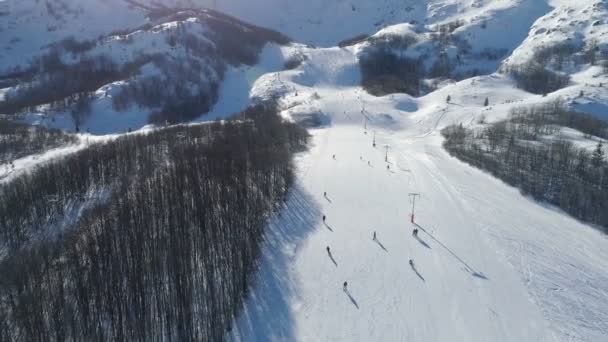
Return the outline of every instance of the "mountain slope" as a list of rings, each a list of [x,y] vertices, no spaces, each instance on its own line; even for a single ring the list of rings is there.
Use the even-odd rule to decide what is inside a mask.
[[[38,7],[23,9],[23,17],[15,8],[5,17],[20,20],[14,26],[9,18],[9,33],[20,34],[12,43],[5,43],[8,49],[0,76],[4,89],[0,90],[0,113],[35,124],[71,130],[105,134],[137,129],[149,123],[162,124],[189,121],[209,112],[218,100],[220,87],[226,73],[248,76],[248,68],[258,64],[269,69],[262,69],[258,74],[282,67],[284,59],[289,57],[290,50],[281,48],[290,41],[282,34],[246,23],[220,13],[205,10],[131,9],[128,13],[140,15],[143,22],[134,17],[132,21],[120,19],[114,30],[92,38],[90,32],[77,29],[97,10],[93,3],[73,4],[77,10],[61,6],[62,13],[76,13],[74,17],[55,19],[63,24],[50,32],[43,32],[43,21],[34,20]],[[226,108],[215,108],[215,118],[241,110],[243,106]],[[39,41],[28,42],[26,37],[33,34],[50,39],[42,46]],[[119,10],[126,2],[103,4],[103,10]],[[53,16],[41,15],[48,21],[53,21]],[[108,31],[109,26],[100,28],[100,32]],[[67,31],[75,35],[63,38]]]
[[[282,86],[277,89],[262,77],[251,92],[257,97],[290,89],[283,99],[285,116],[307,122],[312,115],[328,125],[315,131],[313,147],[299,159],[299,187],[269,228],[264,260],[257,283],[235,328],[228,336],[230,340],[310,340],[539,341],[601,341],[608,331],[607,247],[608,239],[599,231],[570,218],[554,208],[536,203],[499,181],[452,158],[441,147],[440,129],[452,123],[476,124],[479,114],[498,121],[512,106],[549,100],[516,89],[511,79],[498,75],[479,77],[450,85],[419,99],[404,95],[376,97],[361,92],[356,57],[346,50],[332,48],[311,52],[309,60],[296,70],[281,73]],[[409,223],[411,204],[407,199],[410,192],[422,194],[416,203],[416,225]],[[498,104],[491,107],[482,106],[486,95]],[[417,240],[410,234],[415,227],[421,229]],[[452,103],[445,103],[446,94],[452,94]],[[348,292],[343,291],[343,282],[348,281]],[[388,146],[388,162],[383,161]],[[412,258],[415,270],[407,264]],[[375,134],[377,147],[371,146]]]
[[[125,63],[152,47],[180,72],[166,72],[151,60],[137,66],[138,73],[104,83],[94,90],[95,102],[90,128],[95,134],[122,131],[147,124],[150,108],[136,105],[117,112],[109,103],[125,88],[144,79],[157,86],[179,86],[179,94],[168,87],[155,94],[181,99],[191,87],[181,87],[182,81],[196,75],[215,92],[216,106],[195,105],[209,111],[209,117],[186,116],[185,120],[202,121],[225,117],[249,104],[276,99],[284,119],[309,125],[314,136],[310,151],[302,152],[297,163],[298,179],[283,209],[274,214],[267,230],[262,264],[245,306],[225,338],[236,341],[333,340],[362,341],[603,341],[608,334],[608,238],[594,227],[571,218],[557,208],[535,201],[499,180],[450,156],[442,147],[441,129],[453,125],[476,128],[508,118],[513,109],[561,100],[569,107],[605,117],[608,107],[608,33],[606,1],[528,0],[329,1],[263,0],[204,0],[114,1],[136,24],[115,24],[129,32],[106,33],[94,50]],[[201,41],[201,46],[216,47],[219,40],[197,15],[226,19],[221,13],[193,8],[207,6],[286,34],[296,41],[288,45],[254,43],[255,56],[233,64],[225,57],[219,65],[206,59],[201,72],[192,74],[191,56],[196,54],[178,39],[183,29]],[[397,74],[392,69],[382,70],[390,61],[403,78],[415,73],[415,90],[406,95],[402,87],[387,87],[371,96],[363,60],[377,49],[385,59],[370,59],[385,75]],[[554,136],[589,150],[602,140],[575,130],[559,129],[566,134]],[[227,41],[238,48],[246,45],[253,26],[242,23],[228,26],[244,29]],[[72,129],[71,112],[64,110],[44,123]],[[38,123],[48,104],[24,114],[27,120]],[[417,193],[415,224],[411,224],[409,193]],[[41,42],[20,51],[15,40],[12,49],[37,56]],[[33,165],[30,159],[15,162],[24,173]],[[19,54],[8,51],[4,58],[20,65]],[[50,41],[60,41],[74,26],[53,37]],[[11,86],[0,91],[3,98],[15,91]],[[338,42],[362,34],[359,38],[334,47]],[[164,113],[183,115],[180,107]],[[161,115],[158,124],[174,122]],[[412,229],[419,228],[419,239],[412,237]],[[66,53],[66,62],[77,60]]]

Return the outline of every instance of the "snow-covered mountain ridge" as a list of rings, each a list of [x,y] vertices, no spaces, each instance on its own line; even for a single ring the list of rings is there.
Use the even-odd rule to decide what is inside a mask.
[[[394,45],[392,49],[400,55],[422,60],[423,69],[416,80],[416,89],[407,93],[425,94],[445,84],[445,78],[458,80],[480,74],[490,74],[497,71],[518,70],[543,56],[542,66],[569,75],[586,72],[597,78],[599,69],[582,67],[592,59],[599,67],[607,58],[605,17],[608,13],[604,1],[579,2],[520,0],[498,1],[412,1],[404,5],[402,1],[387,0],[379,2],[360,0],[328,2],[315,0],[306,2],[265,0],[247,2],[234,0],[220,1],[191,0],[187,1],[95,0],[85,2],[69,0],[45,1],[24,1],[4,0],[0,12],[0,42],[5,49],[0,53],[0,101],[14,98],[26,85],[55,88],[40,81],[46,71],[40,70],[34,81],[29,74],[20,81],[14,77],[51,54],[59,54],[64,64],[75,64],[83,59],[88,63],[100,56],[117,67],[131,70],[84,87],[75,87],[53,97],[32,102],[23,110],[24,104],[0,106],[0,112],[9,113],[18,109],[27,121],[62,128],[87,130],[96,133],[108,133],[138,128],[150,122],[167,122],[166,112],[184,111],[185,106],[198,106],[191,114],[171,117],[168,121],[183,121],[211,111],[207,119],[226,115],[239,110],[247,104],[247,92],[255,78],[265,73],[280,70],[288,59],[304,57],[310,48],[296,44],[283,48],[274,47],[262,54],[262,61],[255,68],[223,68],[224,57],[203,51],[217,42],[209,34],[223,27],[207,28],[194,8],[214,8],[255,24],[276,29],[300,43],[330,46],[359,35],[370,36],[367,43],[355,45],[358,57],[371,46],[387,47],[397,37],[413,38],[416,43],[410,47]],[[593,87],[601,83],[598,78],[575,104],[598,115],[603,115],[605,95]],[[222,85],[224,69],[229,73],[226,88],[239,87],[239,101],[224,102],[226,97],[216,94]],[[163,82],[169,82],[164,95],[186,100],[173,103],[154,94],[160,89],[151,89]],[[183,72],[198,76],[179,86],[174,82]],[[205,56],[192,56],[191,49],[194,43]],[[92,113],[87,115],[73,115],[84,109]],[[62,106],[56,102],[69,95]],[[181,12],[175,22],[169,17]],[[396,89],[412,88],[405,85]]]
[[[97,4],[107,11],[113,6],[125,6],[125,12],[132,16],[127,20],[119,17],[120,22],[118,26],[102,25],[97,30],[82,31],[77,28],[97,9],[89,3],[73,3],[74,9],[66,4],[59,9],[47,4],[47,11],[64,11],[54,17],[44,16],[49,22],[45,33],[50,40],[57,35],[57,40],[29,42],[26,37],[32,33],[24,28],[41,31],[44,27],[40,21],[32,21],[33,9],[19,13],[20,25],[9,20],[8,31],[20,35],[7,42],[1,79],[5,87],[0,94],[0,112],[17,116],[29,122],[72,130],[99,133],[123,132],[129,129],[137,129],[149,123],[171,123],[191,120],[209,111],[218,99],[218,87],[229,69],[256,65],[267,42],[271,51],[280,51],[280,46],[289,42],[288,38],[278,33],[248,24],[217,12],[196,9],[172,10],[161,8],[133,7],[132,2],[114,4]],[[53,21],[59,21],[62,25],[48,26]]]

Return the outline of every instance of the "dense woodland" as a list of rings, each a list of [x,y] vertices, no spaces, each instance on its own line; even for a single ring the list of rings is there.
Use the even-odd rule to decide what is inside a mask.
[[[472,165],[488,171],[497,177],[539,200],[547,202],[557,206],[576,218],[599,226],[608,233],[608,212],[605,207],[608,202],[608,162],[606,158],[606,147],[600,140],[592,152],[576,146],[572,142],[559,138],[559,130],[561,126],[573,128],[582,132],[589,138],[608,138],[608,123],[587,115],[567,110],[559,100],[539,106],[518,108],[514,109],[507,120],[491,124],[480,130],[467,129],[461,125],[448,127],[442,132],[446,139],[444,145],[451,154]]]
[[[43,152],[47,150],[77,142],[76,136],[65,133],[59,130],[51,129],[19,123],[4,119],[0,119],[0,165],[12,162],[14,160],[29,155]]]
[[[395,93],[406,93],[413,96],[423,95],[435,89],[433,80],[442,79],[450,79],[459,80],[485,72],[492,72],[488,70],[480,70],[476,65],[476,61],[485,60],[497,60],[506,55],[506,51],[487,49],[485,51],[473,53],[470,44],[465,40],[453,34],[455,30],[465,23],[461,19],[434,27],[432,31],[426,33],[408,34],[386,34],[368,37],[363,35],[340,42],[340,46],[349,46],[357,43],[366,42],[362,52],[358,58],[362,76],[362,87],[372,95],[379,96]],[[455,54],[449,54],[447,50],[456,50]]]
[[[62,341],[181,340],[220,341],[240,308],[256,265],[266,222],[283,201],[293,181],[292,154],[296,148],[302,148],[307,140],[307,132],[293,124],[282,122],[271,105],[259,105],[245,111],[234,120],[203,125],[177,126],[147,133],[126,135],[106,144],[95,144],[84,150],[40,167],[0,187],[0,341]]]
[[[503,49],[489,49],[473,52],[469,43],[452,33],[465,22],[457,20],[445,24],[439,25],[426,36],[420,35],[415,36],[390,34],[369,37],[364,35],[354,37],[339,43],[342,47],[364,42],[367,43],[359,57],[362,79],[362,85],[370,94],[378,96],[394,93],[406,93],[413,96],[420,96],[433,89],[433,85],[428,85],[426,81],[445,78],[459,80],[484,73],[491,73],[495,70],[480,70],[475,65],[475,61],[498,61],[508,55],[508,51]],[[538,48],[533,52],[533,56],[526,62],[519,64],[504,64],[499,71],[512,76],[519,88],[535,94],[547,94],[567,86],[571,80],[568,74],[584,65],[596,65],[602,67],[606,73],[608,69],[608,51],[601,50],[596,40],[577,45],[570,42],[559,43]],[[456,49],[455,57],[447,53],[448,49]],[[420,40],[421,36],[425,37],[426,41]]]
[[[362,87],[367,90],[370,94],[378,96],[394,93],[406,93],[413,96],[418,96],[420,93],[420,81],[424,74],[424,65],[420,59],[415,59],[403,56],[399,56],[388,50],[383,49],[379,49],[370,52],[360,59],[360,65],[362,73]]]

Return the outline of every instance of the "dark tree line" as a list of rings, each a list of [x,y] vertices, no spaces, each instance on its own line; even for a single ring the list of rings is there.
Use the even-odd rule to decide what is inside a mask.
[[[519,88],[534,94],[547,94],[567,86],[570,80],[569,76],[546,69],[544,66],[535,61],[531,61],[520,65],[508,67],[507,71],[515,80]]]
[[[566,64],[576,65],[580,65],[588,63],[592,65],[601,64],[605,56],[605,52],[601,51],[598,46],[596,41],[590,41],[585,46],[575,44],[571,42],[564,42],[538,48],[534,52],[533,57],[527,62],[520,65],[512,66],[506,68],[506,72],[513,76],[517,83],[518,87],[532,93],[539,94],[546,94],[557,90],[563,88],[568,85],[570,78],[567,74],[561,72]]]
[[[352,40],[344,42],[345,45],[366,41],[368,43],[358,58],[362,76],[362,86],[372,95],[381,96],[394,93],[406,93],[413,96],[419,96],[433,90],[435,86],[433,83],[425,82],[427,78],[439,78],[462,79],[481,72],[475,68],[466,68],[459,70],[458,67],[465,65],[467,56],[473,59],[497,59],[500,52],[503,56],[505,52],[495,51],[473,55],[471,46],[467,41],[452,33],[459,27],[463,25],[463,21],[457,20],[437,27],[435,31],[426,35],[427,39],[419,44],[419,36],[390,34]],[[414,53],[408,55],[408,50],[416,44]],[[456,54],[447,53],[452,48],[456,50]]]
[[[19,123],[4,119],[0,119],[0,165],[4,163],[8,163],[16,159],[29,155],[43,152],[50,149],[77,142],[76,137],[55,129],[51,129]]]
[[[371,37],[367,34],[360,34],[350,38],[348,38],[337,43],[337,47],[343,48],[355,45],[363,42],[370,38]]]
[[[209,111],[217,100],[219,84],[224,74],[225,66],[220,59],[215,59],[214,55],[210,53],[203,64],[198,58],[187,58],[175,60],[162,55],[155,55],[152,61],[162,74],[136,78],[123,85],[117,93],[112,96],[113,108],[118,111],[126,111],[132,102],[142,107],[156,109],[150,118],[150,123],[163,124],[167,122],[172,124],[191,120]]]
[[[515,109],[508,120],[492,124],[481,130],[473,130],[458,126],[450,126],[442,131],[445,138],[444,146],[450,154],[474,166],[486,170],[511,185],[518,187],[524,193],[557,206],[576,218],[598,225],[608,233],[608,163],[605,157],[605,148],[600,142],[593,152],[574,146],[572,142],[561,139],[543,139],[548,135],[556,133],[560,125],[572,127],[585,132],[593,131],[604,137],[608,136],[608,124],[601,121],[595,121],[597,127],[589,123],[592,118],[584,114],[564,110],[557,102],[536,107]]]
[[[518,65],[508,67],[504,70],[513,76],[520,88],[536,94],[546,94],[562,88],[568,85],[570,78],[567,74],[563,73],[564,67],[568,65],[576,67],[587,64],[593,65],[608,66],[608,51],[599,47],[597,40],[590,40],[584,44],[580,44],[568,41],[562,42],[547,46],[543,46],[535,49],[533,56],[528,62]]]
[[[412,45],[416,43],[416,37],[405,35],[383,35],[383,36],[367,38],[369,45],[359,58],[359,64],[362,76],[362,87],[372,95],[381,96],[393,93],[406,93],[414,96],[418,96],[420,91],[420,80],[424,75],[424,66],[421,60],[412,58],[405,55],[406,50]]]
[[[303,147],[308,136],[305,130],[280,120],[271,106],[260,105],[243,112],[239,120],[192,126],[178,126],[143,134],[123,136],[110,143],[100,144],[37,169],[0,188],[0,238],[7,255],[0,261],[0,341],[103,340],[193,340],[214,341],[221,340],[240,308],[258,259],[266,221],[283,200],[293,181],[291,157],[293,149]],[[66,217],[72,203],[80,203],[83,210],[77,218]]]
[[[375,50],[360,58],[359,62],[362,74],[362,86],[371,94],[378,96],[394,93],[406,93],[414,96],[418,96],[420,92],[420,81],[424,74],[424,66],[420,59],[415,59],[404,56],[399,56],[387,50]]]
[[[607,122],[589,114],[569,110],[561,98],[557,100],[534,106],[513,108],[510,113],[510,122],[518,124],[513,126],[518,138],[529,140],[535,140],[544,135],[553,134],[557,132],[560,126],[570,127],[584,133],[589,139],[593,136],[608,139],[608,124]]]

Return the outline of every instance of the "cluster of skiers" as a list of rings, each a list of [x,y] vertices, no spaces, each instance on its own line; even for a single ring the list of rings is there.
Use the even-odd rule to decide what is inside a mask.
[[[412,232],[412,236],[415,238],[418,238],[418,228],[414,228]],[[344,281],[343,286],[343,291],[347,292],[348,288],[347,289],[348,284],[347,281]],[[373,241],[377,241],[377,236],[376,231],[373,231],[372,239]],[[410,267],[415,268],[414,263],[412,259],[409,259],[409,263]],[[331,250],[329,246],[327,246],[326,249],[329,256],[331,257]],[[322,215],[322,220],[324,224],[326,221],[326,215]],[[323,192],[324,199],[325,198],[327,198],[327,192]],[[332,154],[332,159],[336,159],[336,154]],[[360,160],[364,160],[362,156],[360,156]],[[371,165],[370,161],[368,161],[368,165]],[[387,170],[391,168],[387,165]]]

